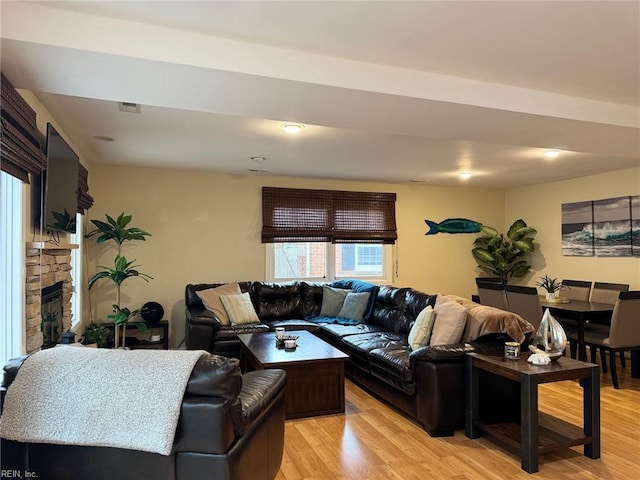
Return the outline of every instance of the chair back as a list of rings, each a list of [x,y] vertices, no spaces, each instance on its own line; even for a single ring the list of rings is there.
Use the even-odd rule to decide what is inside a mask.
[[[508,310],[507,305],[506,297],[503,285],[501,283],[492,281],[486,282],[477,277],[476,282],[478,289],[478,294],[481,304],[494,307],[503,310]]]
[[[592,302],[596,302],[612,304],[616,304],[620,292],[625,292],[629,290],[629,285],[627,284],[606,283],[600,282],[595,282],[592,290],[590,299]]]
[[[619,297],[614,307],[609,334],[609,345],[613,348],[631,347],[640,346],[640,291],[619,292]]]
[[[540,324],[542,317],[542,308],[536,287],[531,287],[510,285],[506,285],[505,289],[509,311],[517,314],[532,324],[537,330]]]
[[[589,301],[589,296],[591,293],[591,283],[583,280],[562,280],[562,285],[563,287],[561,296],[570,300],[581,300],[587,302]]]

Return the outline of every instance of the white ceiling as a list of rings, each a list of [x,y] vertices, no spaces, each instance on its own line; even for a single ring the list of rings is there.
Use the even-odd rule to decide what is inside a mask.
[[[84,159],[96,163],[186,168],[239,173],[257,169],[279,175],[388,181],[423,181],[431,184],[512,187],[640,166],[640,2],[480,2],[300,2],[230,1],[226,2],[142,1],[21,2],[1,1],[2,70],[16,87],[32,90],[59,123]],[[142,104],[140,115],[118,111],[118,100]],[[286,122],[302,122],[307,128],[293,137],[280,128]],[[562,150],[556,161],[545,160],[543,152],[550,148]],[[456,175],[465,170],[474,174],[464,184]],[[95,141],[94,136],[112,136],[114,142]],[[267,157],[263,163],[250,160],[254,156]]]

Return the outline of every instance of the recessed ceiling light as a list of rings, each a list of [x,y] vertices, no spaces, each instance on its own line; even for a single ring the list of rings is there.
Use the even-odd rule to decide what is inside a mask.
[[[100,141],[109,142],[113,142],[114,140],[113,138],[108,136],[97,135],[92,137],[95,138],[93,139]]]
[[[295,134],[300,132],[304,127],[304,125],[300,124],[283,124],[282,127],[287,133]]]
[[[473,175],[469,172],[463,172],[459,174],[459,178],[462,180],[467,180],[471,178],[472,176]]]
[[[258,156],[253,156],[252,155],[251,160],[255,162],[260,163],[264,162],[267,158],[266,157]]]
[[[556,158],[558,157],[560,152],[557,150],[549,150],[545,152],[545,156],[550,159]]]

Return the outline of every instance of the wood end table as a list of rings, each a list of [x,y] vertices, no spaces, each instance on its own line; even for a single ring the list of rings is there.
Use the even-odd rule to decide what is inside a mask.
[[[469,353],[466,358],[466,388],[465,433],[468,438],[478,438],[482,431],[512,446],[520,447],[522,469],[531,474],[539,470],[539,455],[560,448],[584,445],[584,455],[593,459],[600,458],[601,451],[600,438],[600,377],[599,366],[563,357],[547,365],[534,365],[526,361],[529,355],[525,354],[518,360],[508,360],[503,357]],[[509,379],[520,384],[520,423],[487,421],[479,417],[479,374],[480,370]],[[583,428],[579,427],[547,414],[538,411],[538,384],[565,380],[582,380],[583,394]]]

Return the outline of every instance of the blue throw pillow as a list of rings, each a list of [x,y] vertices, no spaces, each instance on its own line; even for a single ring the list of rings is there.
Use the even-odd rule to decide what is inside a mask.
[[[365,323],[374,317],[373,316],[376,298],[379,291],[379,286],[368,282],[352,279],[340,279],[342,280],[337,280],[331,283],[331,287],[337,288],[350,289],[354,292],[359,293],[370,293],[366,309],[362,319]]]

